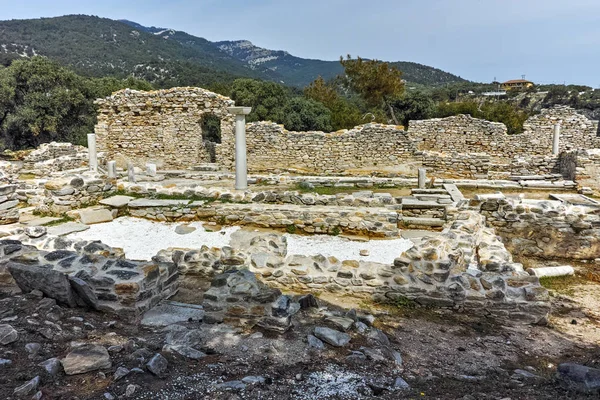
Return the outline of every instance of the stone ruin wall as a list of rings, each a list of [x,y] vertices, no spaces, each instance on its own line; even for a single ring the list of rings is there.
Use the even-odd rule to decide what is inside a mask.
[[[210,152],[202,137],[201,121],[204,116],[212,114],[221,119],[221,144],[215,144],[216,158],[227,167],[233,163],[234,133],[234,116],[228,112],[227,107],[233,106],[233,101],[225,97],[200,88],[183,87],[147,92],[126,89],[114,93],[108,98],[95,100],[98,107],[98,122],[95,129],[99,151],[106,152],[107,158],[116,160],[122,167],[131,162],[138,166],[142,166],[147,162],[152,162],[163,168],[185,168],[210,161]]]
[[[549,109],[543,109],[540,114],[530,117],[524,124],[524,135],[539,140],[542,148],[551,149],[554,129],[554,125],[559,122],[561,125],[559,151],[564,151],[593,148],[600,148],[600,137],[598,137],[598,126],[599,122],[590,120],[585,116],[576,112],[573,108],[566,106],[556,106]]]
[[[325,174],[332,174],[361,169],[379,169],[387,167],[394,167],[414,161],[415,148],[407,133],[399,127],[393,125],[373,124],[362,125],[351,129],[331,133],[315,132],[292,132],[285,130],[283,126],[269,122],[247,123],[248,166],[252,170],[262,171],[276,169],[295,170],[303,172],[317,172]]]
[[[249,172],[275,171],[280,170],[328,175],[369,173],[375,171],[411,175],[422,165],[441,177],[460,177],[473,178],[488,174],[497,178],[514,174],[532,174],[545,175],[561,171],[560,159],[551,155],[553,127],[556,122],[561,121],[561,151],[600,147],[600,139],[597,135],[598,122],[589,120],[569,107],[556,106],[528,119],[524,126],[526,132],[516,135],[509,135],[504,124],[479,119],[466,115],[435,119],[410,121],[408,131],[392,125],[368,124],[332,133],[314,132],[292,132],[273,122],[258,122],[246,124]],[[186,168],[211,161],[210,151],[203,140],[200,121],[205,114],[212,114],[221,119],[221,144],[215,144],[215,162],[226,169],[234,169],[234,117],[226,108],[234,105],[233,101],[223,96],[198,88],[174,88],[150,92],[122,90],[105,99],[97,100],[99,112],[96,130],[99,151],[105,151],[107,159],[116,159],[123,168],[128,161],[140,166],[147,162],[154,162],[161,168]]]
[[[596,215],[596,211],[588,210],[584,207],[565,204],[559,201],[541,200],[524,200],[501,197],[501,198],[485,200],[476,206],[485,218],[488,226],[494,227],[497,234],[501,236],[507,249],[516,257],[535,257],[547,259],[595,260],[600,252],[600,215]]]

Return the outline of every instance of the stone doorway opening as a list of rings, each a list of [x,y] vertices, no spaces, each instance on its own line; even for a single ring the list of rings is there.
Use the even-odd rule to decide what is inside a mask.
[[[199,124],[200,124],[203,146],[208,156],[208,160],[211,164],[216,162],[216,145],[221,143],[221,119],[214,114],[204,114],[200,120]]]

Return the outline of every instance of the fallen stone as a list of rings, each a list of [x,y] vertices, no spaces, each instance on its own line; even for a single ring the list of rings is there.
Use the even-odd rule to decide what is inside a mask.
[[[17,397],[24,397],[30,395],[36,391],[39,385],[40,381],[40,377],[36,375],[36,377],[22,385],[14,389],[14,390],[13,394]]]
[[[291,316],[283,317],[279,317],[268,316],[261,318],[256,325],[266,330],[267,330],[279,333],[284,333],[291,328],[292,325],[291,320]]]
[[[319,308],[318,302],[315,296],[311,294],[307,294],[299,298],[298,301],[301,309],[315,308]]]
[[[59,359],[57,358],[51,358],[38,364],[38,366],[39,366],[43,367],[46,372],[51,376],[54,376],[60,373],[61,368],[61,363]]]
[[[94,309],[98,309],[99,305],[98,299],[93,289],[83,280],[77,277],[73,276],[69,276],[68,279],[72,288],[79,297],[85,304]]]
[[[38,354],[42,347],[41,344],[37,343],[27,343],[25,346],[26,351],[32,356],[34,356]]]
[[[83,209],[78,211],[79,216],[81,223],[88,225],[106,222],[109,222],[113,220],[113,215],[111,211],[107,209],[104,208],[100,209]]]
[[[9,367],[11,364],[12,366],[12,361],[8,359],[0,358],[0,368]]]
[[[118,367],[113,377],[115,382],[123,378],[129,374],[130,372],[130,370],[124,367]]]
[[[71,351],[61,362],[66,374],[71,375],[80,374],[101,369],[106,369],[112,366],[109,354],[105,347],[92,344],[84,344]]]
[[[311,348],[315,348],[316,349],[321,350],[325,348],[323,341],[312,335],[308,335],[307,338],[309,347]]]
[[[354,320],[350,318],[332,316],[325,318],[325,322],[333,326],[334,328],[339,329],[343,331],[347,331],[351,328],[354,323]]]
[[[130,397],[134,395],[137,388],[137,386],[132,384],[129,384],[126,388],[125,395],[126,397]]]
[[[174,352],[191,359],[198,359],[205,358],[206,354],[192,347],[183,345],[163,345],[163,351],[168,352]]]
[[[175,233],[182,235],[188,234],[193,232],[196,231],[196,228],[188,225],[178,225],[175,229]]]
[[[64,236],[72,233],[84,231],[90,228],[89,226],[82,223],[68,222],[69,223],[62,224],[55,226],[49,227],[47,230],[48,235],[57,236]]]
[[[247,376],[243,378],[242,379],[241,381],[246,384],[260,384],[265,383],[265,378],[261,376]]]
[[[566,389],[588,394],[597,393],[600,389],[600,369],[593,368],[574,363],[563,363],[558,365],[557,372],[557,377],[560,384]]]
[[[0,344],[2,345],[6,345],[14,342],[19,339],[17,338],[19,337],[18,333],[11,325],[5,324],[0,324]]]
[[[153,374],[159,377],[164,377],[168,366],[168,362],[161,354],[157,353],[150,360],[146,365],[147,369]]]
[[[115,208],[121,208],[126,206],[130,202],[135,199],[134,198],[134,197],[119,195],[115,195],[101,200],[99,202],[100,204],[108,206]]]
[[[9,261],[8,269],[16,283],[23,292],[30,292],[33,290],[40,290],[44,295],[57,301],[72,307],[76,307],[76,301],[68,279],[67,275],[58,271],[46,267],[18,264]]]
[[[204,310],[202,306],[197,305],[172,302],[164,302],[144,313],[141,324],[147,326],[166,326],[182,322],[186,322],[191,320],[196,321],[201,321],[204,317]]]
[[[395,380],[394,384],[394,388],[402,390],[411,388],[410,387],[410,386],[403,378],[399,377],[398,376]]]
[[[324,327],[315,327],[314,332],[314,336],[331,345],[337,347],[342,347],[346,345],[350,342],[351,338],[348,334],[341,332],[335,330],[330,328]]]
[[[29,226],[25,227],[24,232],[28,237],[33,238],[38,238],[46,234],[47,232],[47,228],[42,226]]]
[[[219,389],[228,390],[244,390],[246,386],[242,381],[228,381],[217,385],[218,390]]]

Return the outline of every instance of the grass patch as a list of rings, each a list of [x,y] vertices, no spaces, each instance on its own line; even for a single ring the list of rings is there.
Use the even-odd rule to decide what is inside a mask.
[[[74,221],[75,219],[65,215],[66,216],[62,216],[60,219],[43,224],[43,226],[48,227],[59,225],[65,223]]]
[[[542,286],[549,290],[552,290],[558,293],[563,294],[570,296],[574,295],[575,291],[575,285],[590,283],[583,277],[576,274],[575,275],[555,277],[540,277],[539,281]]]

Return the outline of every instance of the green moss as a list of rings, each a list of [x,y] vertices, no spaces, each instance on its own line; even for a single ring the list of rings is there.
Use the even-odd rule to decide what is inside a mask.
[[[291,224],[286,227],[286,229],[287,233],[291,234],[295,234],[297,229],[297,227],[293,224]]]
[[[588,283],[583,277],[576,275],[569,275],[571,276],[549,277],[541,277],[539,280],[541,285],[547,289],[552,290],[558,293],[567,295],[572,296],[575,292],[575,286]]]

